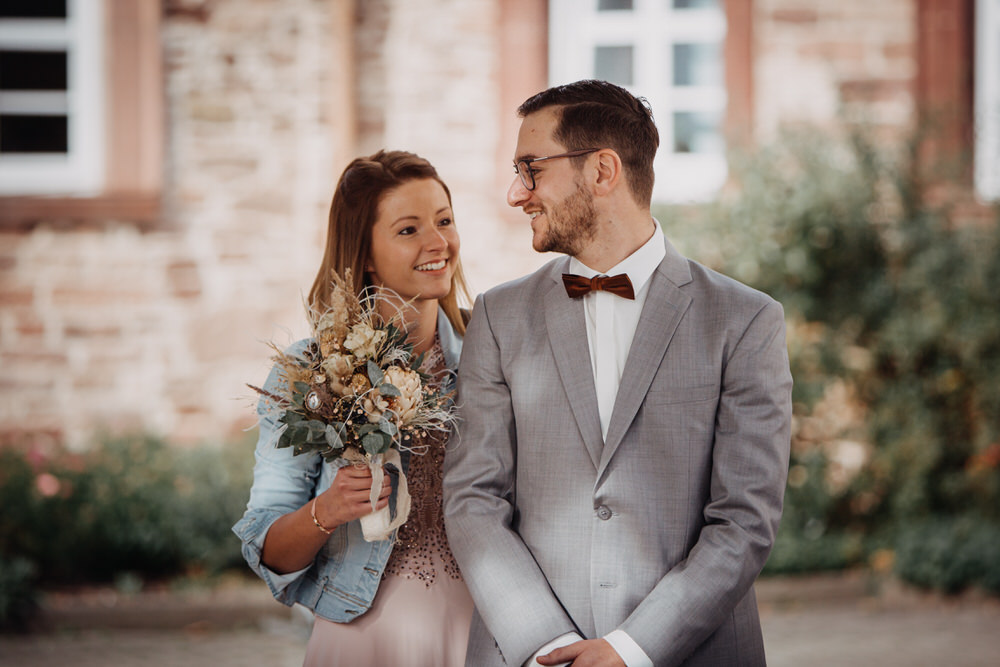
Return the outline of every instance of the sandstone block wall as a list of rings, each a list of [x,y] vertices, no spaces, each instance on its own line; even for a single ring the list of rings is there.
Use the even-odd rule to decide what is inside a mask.
[[[502,21],[504,0],[166,0],[162,26],[166,110],[163,218],[147,232],[122,219],[86,223],[46,219],[29,231],[0,230],[0,442],[28,435],[84,447],[100,432],[150,431],[180,443],[227,440],[253,424],[252,397],[244,382],[261,383],[268,369],[266,341],[288,342],[306,334],[300,299],[310,286],[321,251],[327,207],[335,180],[348,158],[385,146],[416,151],[433,161],[453,191],[467,272],[475,293],[533,269],[549,258],[532,253],[526,217],[507,208],[500,183],[509,183],[510,164],[496,157],[510,155],[515,137],[504,135],[515,109],[501,108]],[[756,0],[753,4],[755,124],[761,141],[786,122],[833,123],[841,109],[896,128],[914,120],[914,0]]]

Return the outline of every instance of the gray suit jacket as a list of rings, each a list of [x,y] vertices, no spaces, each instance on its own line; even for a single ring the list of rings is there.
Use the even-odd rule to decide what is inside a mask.
[[[520,665],[547,641],[572,630],[593,639],[621,627],[659,665],[764,665],[763,644],[752,585],[769,553],[780,517],[789,456],[791,385],[781,306],[767,296],[682,257],[667,241],[667,254],[653,276],[624,371],[605,443],[601,432],[582,301],[568,298],[560,281],[569,258],[555,259],[530,276],[498,287],[478,297],[467,332],[459,372],[460,426],[445,459],[444,494],[448,538],[477,606],[466,665]]]

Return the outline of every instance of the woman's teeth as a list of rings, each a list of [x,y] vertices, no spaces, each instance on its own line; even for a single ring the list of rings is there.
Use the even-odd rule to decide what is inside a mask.
[[[440,260],[438,261],[425,263],[416,267],[416,270],[421,271],[432,271],[439,270],[444,268],[446,264],[446,260]]]

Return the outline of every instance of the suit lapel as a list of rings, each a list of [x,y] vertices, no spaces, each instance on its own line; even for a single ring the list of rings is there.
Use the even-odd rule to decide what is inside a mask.
[[[687,262],[666,240],[667,255],[651,276],[649,289],[635,333],[623,373],[598,469],[602,473],[621,442],[645,397],[654,375],[660,366],[666,350],[677,327],[692,299],[677,286],[690,282],[691,277]]]
[[[567,395],[570,407],[589,454],[596,469],[600,460],[603,445],[596,393],[588,343],[584,309],[581,300],[569,298],[561,284],[560,276],[566,265],[558,262],[552,274],[554,279],[552,287],[544,297],[545,319],[548,337],[560,379]]]

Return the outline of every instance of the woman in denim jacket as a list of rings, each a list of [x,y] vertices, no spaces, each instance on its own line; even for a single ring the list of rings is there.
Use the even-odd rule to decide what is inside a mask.
[[[242,552],[250,567],[266,582],[275,598],[287,605],[298,603],[314,611],[315,620],[306,655],[305,665],[463,665],[473,604],[446,542],[441,507],[441,466],[448,435],[428,433],[419,455],[403,456],[413,506],[406,523],[386,541],[366,542],[358,518],[372,511],[369,496],[373,480],[369,469],[324,461],[320,454],[293,455],[291,448],[277,448],[279,408],[264,395],[258,405],[260,431],[253,484],[246,513],[233,529],[243,542]],[[351,268],[358,293],[369,286],[383,286],[399,295],[400,303],[381,307],[400,307],[406,312],[406,328],[417,353],[426,352],[423,369],[447,384],[458,362],[465,325],[457,297],[468,298],[459,260],[459,238],[453,220],[450,192],[429,162],[409,152],[381,151],[369,157],[355,159],[341,175],[331,206],[325,255],[309,296],[309,305],[321,312],[329,305],[331,271],[342,275]],[[281,380],[273,368],[263,388],[272,395]],[[377,508],[390,504],[393,486],[386,483]],[[299,341],[288,352],[300,356],[310,341]]]

